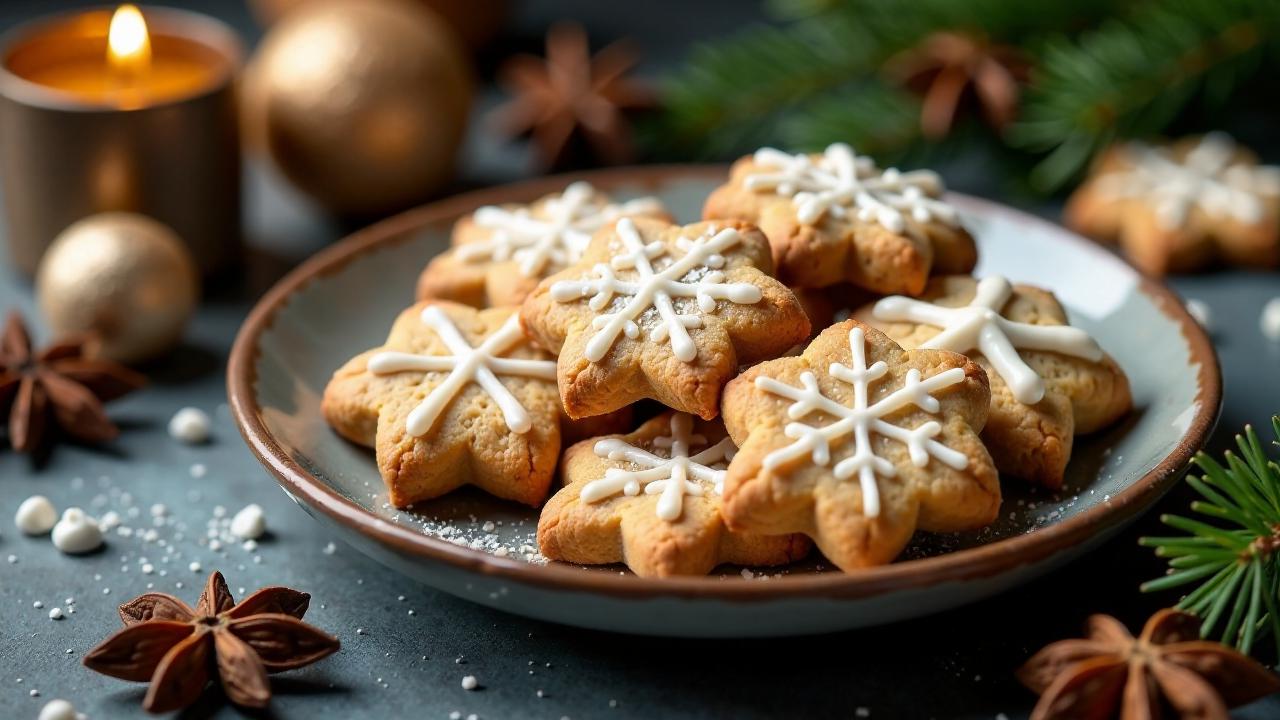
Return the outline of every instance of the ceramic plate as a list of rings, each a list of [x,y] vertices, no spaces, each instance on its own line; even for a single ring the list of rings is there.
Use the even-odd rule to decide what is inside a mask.
[[[358,548],[406,575],[455,595],[503,610],[557,622],[615,631],[682,636],[773,636],[821,632],[872,625],[923,615],[991,595],[1055,568],[1113,536],[1171,486],[1212,429],[1220,404],[1220,376],[1211,344],[1172,294],[1097,246],[1043,220],[962,194],[950,196],[980,244],[979,275],[995,273],[1053,289],[1069,310],[1073,323],[1087,329],[1122,365],[1131,379],[1136,411],[1113,429],[1077,441],[1064,490],[1055,495],[1007,481],[1000,521],[978,533],[923,535],[892,565],[844,575],[816,561],[779,570],[722,569],[710,577],[638,579],[619,567],[589,568],[543,562],[536,552],[536,512],[465,490],[403,512],[390,507],[370,451],[343,441],[327,427],[318,408],[329,375],[353,355],[382,342],[395,315],[412,302],[416,276],[428,260],[446,247],[452,221],[484,204],[529,201],[578,178],[558,177],[467,194],[402,214],[358,233],[304,263],[264,297],[248,318],[233,349],[229,370],[230,399],[242,433],[252,450],[298,504]],[[697,220],[703,199],[726,175],[723,167],[668,167],[608,171],[580,176],[621,197],[655,193],[685,222]]]

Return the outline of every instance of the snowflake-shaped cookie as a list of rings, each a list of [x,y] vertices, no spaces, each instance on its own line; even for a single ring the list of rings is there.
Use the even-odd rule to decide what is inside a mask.
[[[1106,151],[1090,176],[1069,199],[1063,215],[1067,225],[1104,241],[1117,241],[1128,257],[1141,269],[1154,275],[1192,270],[1218,259],[1241,265],[1274,266],[1280,258],[1280,167],[1259,165],[1252,153],[1217,131],[1198,138],[1187,138],[1168,146],[1153,146],[1138,142],[1121,143]]]
[[[905,351],[881,332],[851,319],[826,328],[799,357],[781,358],[752,367],[727,385],[724,396],[724,423],[741,448],[727,471],[723,512],[731,529],[769,534],[799,532],[810,535],[829,560],[844,570],[890,562],[904,547],[916,529],[941,532],[975,529],[993,521],[1000,506],[997,472],[977,435],[986,419],[990,395],[983,370],[959,354],[936,350]]]
[[[512,307],[478,311],[463,305],[439,301],[419,303],[399,315],[384,346],[359,355],[337,371],[324,392],[323,412],[338,432],[357,443],[374,446],[377,464],[389,490],[391,504],[400,507],[442,495],[462,485],[470,484],[497,496],[537,506],[546,496],[560,450],[560,410],[554,383],[555,364],[549,355],[533,347],[523,335]]]
[[[418,282],[418,297],[448,299],[476,306],[518,305],[541,279],[578,261],[595,232],[622,217],[635,216],[670,219],[659,200],[648,197],[616,203],[584,181],[569,184],[562,193],[548,195],[529,205],[484,206],[459,221],[454,228],[452,248],[434,259],[423,272]]]
[[[789,154],[767,147],[734,163],[729,182],[712,193],[704,207],[704,218],[739,218],[758,224],[770,240],[779,278],[796,287],[823,287],[846,281],[875,292],[919,294],[931,273],[968,272],[976,262],[976,249],[971,236],[962,228],[957,211],[941,199],[942,183],[936,174],[927,170],[902,172],[892,168],[880,170],[870,158],[857,155],[847,144],[831,144],[823,154]]]
[[[931,279],[922,298],[889,297],[860,309],[856,317],[880,328],[905,348],[943,349],[967,354],[986,369],[991,383],[991,412],[982,434],[1000,472],[1055,488],[1062,486],[1075,434],[1096,431],[1114,422],[1132,407],[1128,383],[1122,370],[1084,330],[1069,326],[1065,311],[1049,291],[1011,283],[1003,277],[991,276],[978,281],[968,276],[950,276]]]
[[[757,228],[740,222],[704,223],[679,227],[652,220],[626,218],[594,238],[581,262],[543,281],[521,308],[523,326],[544,346],[558,351],[558,380],[563,403],[570,417],[596,416],[649,396],[675,409],[712,419],[718,412],[720,389],[740,365],[780,354],[808,336],[809,322],[793,293],[769,275],[771,267],[767,242]]]
[[[562,471],[566,484],[546,504],[539,520],[538,537],[541,552],[550,559],[586,564],[626,563],[638,576],[660,576],[706,573],[719,564],[774,565],[795,561],[805,553],[809,544],[800,536],[762,536],[727,531],[720,513],[721,493],[726,464],[736,449],[719,421],[702,421],[688,414],[670,411],[650,420],[632,433],[591,439],[572,446],[563,454]]]

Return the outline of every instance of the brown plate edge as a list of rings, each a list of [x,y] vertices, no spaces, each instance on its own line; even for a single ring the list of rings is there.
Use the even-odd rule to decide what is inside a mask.
[[[668,597],[744,601],[769,601],[794,597],[858,598],[995,575],[1041,560],[1137,515],[1169,489],[1214,429],[1222,401],[1220,367],[1211,342],[1174,293],[1159,282],[1139,272],[1139,290],[1155,300],[1162,312],[1178,321],[1190,347],[1192,361],[1199,364],[1197,412],[1176,448],[1150,471],[1105,503],[1060,522],[1025,534],[939,556],[901,562],[848,574],[835,572],[781,577],[770,583],[744,582],[732,578],[688,577],[658,579],[585,571],[574,565],[534,565],[460,547],[377,518],[313,477],[278,444],[264,424],[255,396],[257,341],[289,298],[313,278],[333,273],[360,255],[400,235],[431,223],[447,222],[481,205],[536,198],[581,178],[606,189],[624,185],[652,186],[673,180],[725,177],[727,165],[669,165],[610,169],[548,177],[464,193],[396,215],[357,232],[309,258],[273,286],[254,306],[238,333],[229,358],[227,377],[229,402],[238,427],[247,445],[285,490],[323,514],[399,553],[514,582],[560,591],[602,594],[640,600]],[[988,201],[956,195],[966,203],[1031,222],[1048,223],[1044,219]],[[1082,244],[1090,242],[1068,232],[1064,236]]]

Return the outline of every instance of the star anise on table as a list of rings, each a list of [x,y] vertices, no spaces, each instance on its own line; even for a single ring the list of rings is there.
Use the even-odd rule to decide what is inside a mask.
[[[1031,716],[1032,720],[1073,720],[1078,718],[1140,720],[1164,717],[1193,718],[1197,720],[1228,720],[1228,709],[1280,691],[1280,678],[1248,657],[1217,642],[1200,640],[1198,617],[1176,610],[1162,609],[1149,619],[1136,640],[1120,622],[1107,615],[1093,615],[1087,622],[1088,638],[1063,640],[1046,646],[1017,671],[1020,682],[1042,695]]]
[[[92,340],[87,337],[65,338],[37,351],[33,349],[29,333],[20,314],[11,311],[0,337],[0,406],[7,410],[9,442],[16,451],[33,453],[39,451],[50,436],[50,426],[54,425],[67,435],[83,442],[101,442],[115,438],[119,431],[106,415],[102,404],[146,385],[145,377],[117,363],[93,357],[91,352]]]
[[[149,712],[164,712],[185,707],[197,700],[210,680],[217,680],[230,701],[243,707],[264,708],[271,698],[268,674],[307,666],[339,650],[339,640],[301,621],[308,607],[311,595],[284,587],[265,587],[236,604],[221,573],[212,572],[194,610],[176,597],[161,593],[147,593],[118,607],[124,627],[85,655],[84,665],[100,673],[130,681],[151,682],[142,705]]]
[[[1016,116],[1020,95],[1020,83],[1027,78],[1028,64],[1023,54],[1014,47],[992,43],[984,37],[951,31],[940,31],[925,37],[919,44],[889,59],[885,66],[886,74],[922,95],[921,132],[925,137],[936,140],[945,137],[951,130],[967,91],[971,91],[988,123],[997,130],[1003,130]]]
[[[530,55],[518,55],[510,59],[499,69],[498,80],[514,98],[495,110],[492,117],[500,129],[511,136],[530,135],[540,162],[545,168],[560,167],[582,161],[577,155],[586,154],[605,164],[620,164],[634,160],[633,132],[625,111],[653,106],[654,96],[648,88],[630,78],[627,74],[637,62],[634,52],[622,42],[611,44],[592,57],[585,31],[578,25],[558,24],[547,33],[545,59]]]

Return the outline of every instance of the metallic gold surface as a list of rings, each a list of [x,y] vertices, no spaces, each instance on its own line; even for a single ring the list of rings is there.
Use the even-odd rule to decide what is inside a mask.
[[[495,38],[509,15],[510,5],[509,0],[414,0],[442,16],[468,46],[474,49],[482,48]],[[271,25],[286,14],[316,0],[248,0],[254,14],[263,25]]]
[[[129,213],[105,213],[80,220],[58,236],[41,261],[36,279],[36,290],[39,306],[52,331],[58,335],[89,332],[99,334],[102,355],[121,362],[136,362],[149,359],[171,348],[179,339],[199,297],[199,277],[190,254],[173,230],[147,217]]]
[[[415,203],[439,190],[453,175],[471,101],[473,82],[469,62],[454,33],[436,16],[411,3],[392,0],[367,0],[357,3],[328,0],[304,4],[271,29],[247,71],[244,99],[248,132],[256,147],[266,150],[293,184],[334,212],[355,216],[388,212]]]
[[[56,235],[81,218],[104,211],[131,211],[151,216],[173,228],[186,243],[203,272],[211,273],[231,266],[239,255],[241,228],[239,125],[234,81],[241,54],[240,43],[230,28],[210,18],[182,11],[144,7],[154,51],[196,51],[215,64],[206,83],[183,96],[133,109],[56,90],[31,81],[32,69],[94,49],[96,43],[105,48],[109,9],[54,16],[17,28],[0,43],[0,177],[3,181],[8,250],[15,265],[29,276]]]

